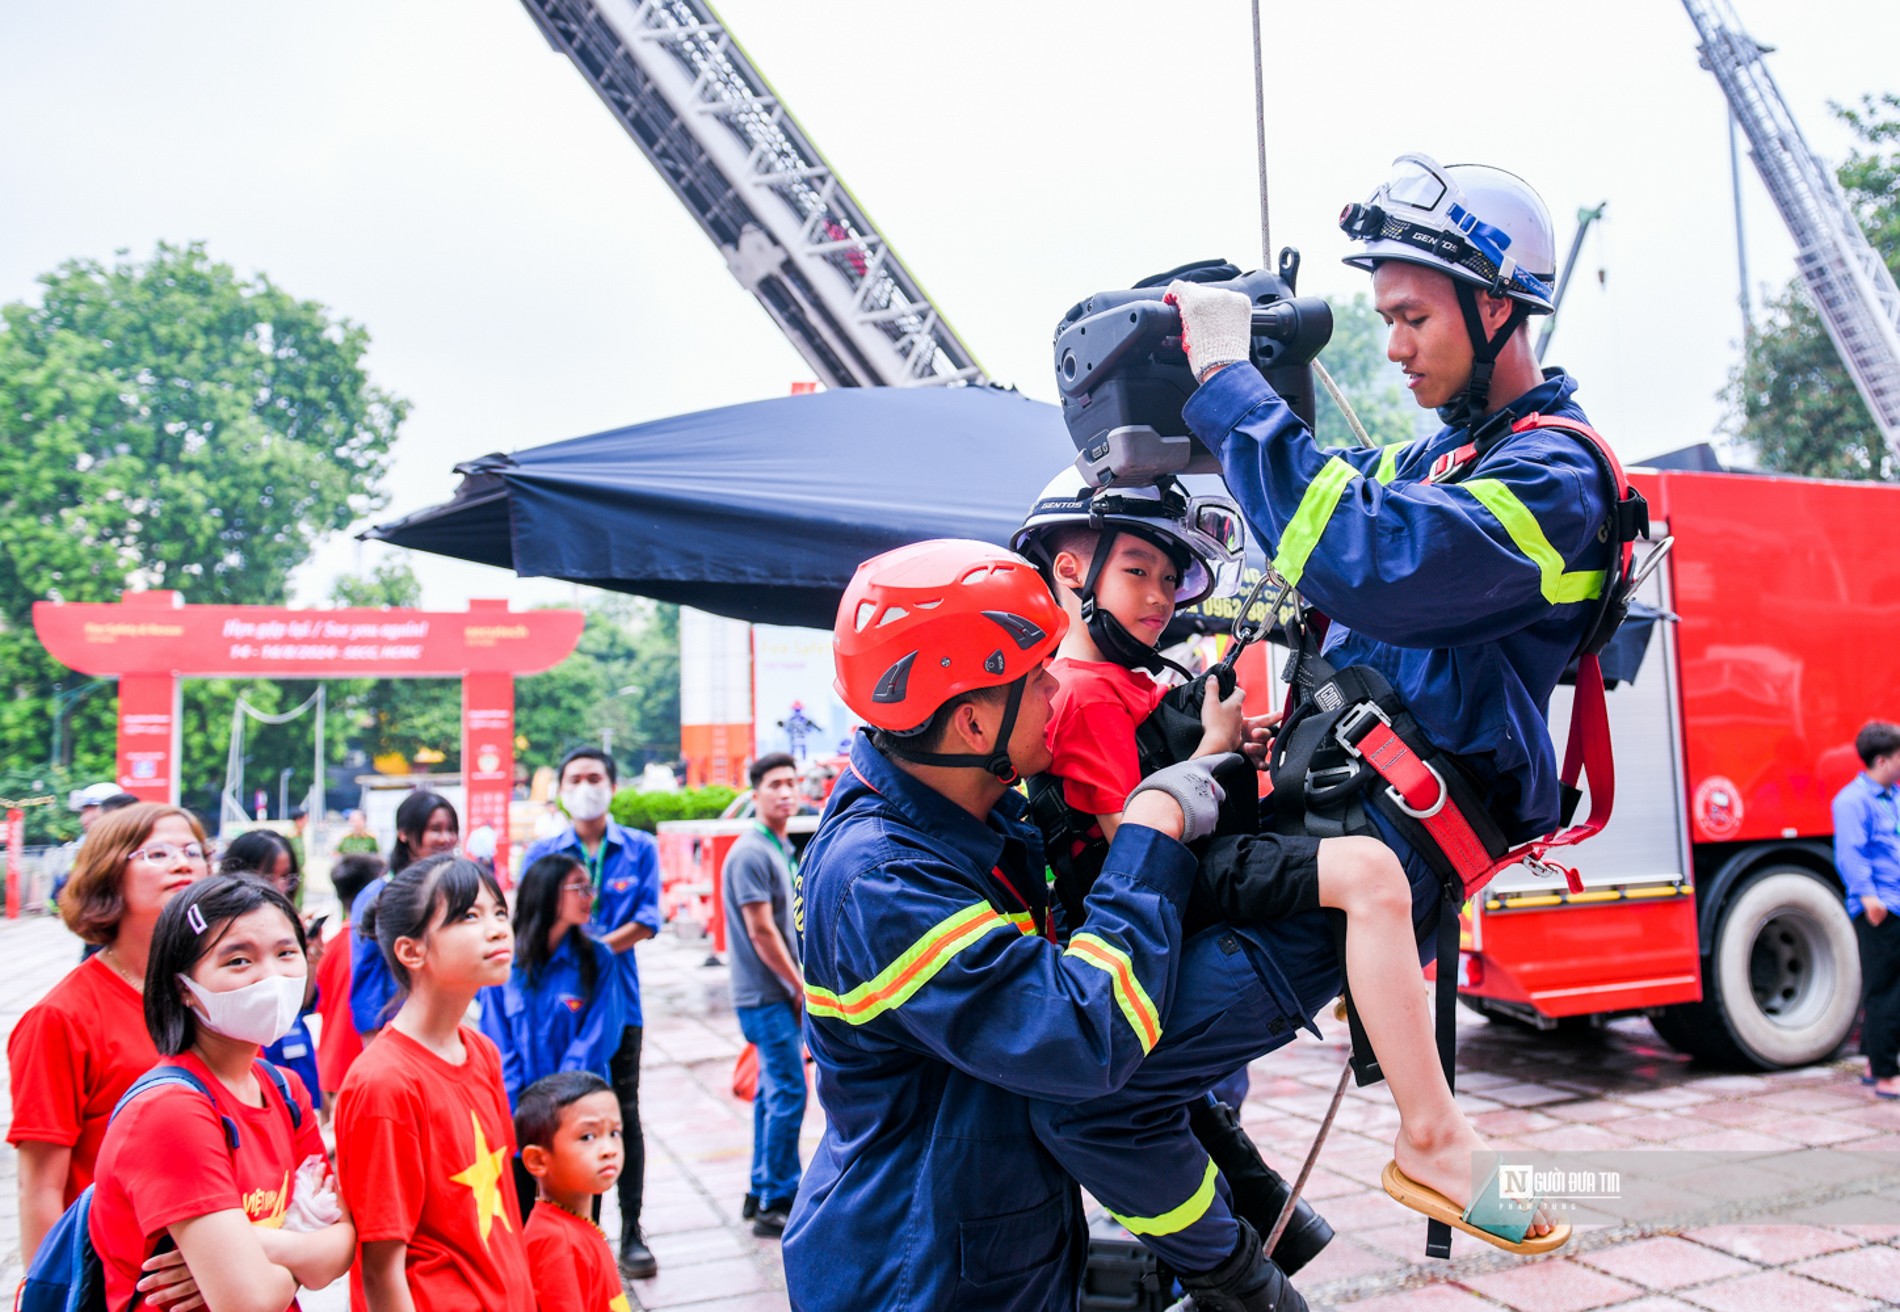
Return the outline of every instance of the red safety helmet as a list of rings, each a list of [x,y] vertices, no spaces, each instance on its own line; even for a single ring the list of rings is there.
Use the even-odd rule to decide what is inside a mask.
[[[985,542],[944,538],[899,548],[862,563],[845,591],[834,628],[835,688],[842,700],[864,723],[898,736],[922,727],[950,699],[972,690],[1017,684],[1053,654],[1069,623],[1037,569],[1019,555]],[[978,765],[1012,777],[1006,757],[997,760],[905,754],[928,763]],[[1019,698],[1013,695],[998,746],[1007,745]]]

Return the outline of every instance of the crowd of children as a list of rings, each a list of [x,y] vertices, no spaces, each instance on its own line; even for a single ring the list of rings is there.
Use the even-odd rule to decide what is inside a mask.
[[[430,794],[399,831],[394,874],[376,854],[351,852],[336,863],[332,882],[347,916],[326,953],[319,936],[326,916],[302,917],[298,853],[275,834],[257,830],[233,842],[211,874],[206,836],[188,811],[151,805],[132,806],[96,826],[60,906],[69,925],[103,948],[24,1016],[9,1040],[14,1112],[8,1132],[22,1159],[24,1307],[65,1306],[71,1257],[89,1247],[98,1256],[100,1306],[277,1312],[349,1273],[353,1309],[493,1308],[521,1312],[625,1312],[615,1253],[596,1224],[600,1197],[624,1171],[622,1108],[606,1078],[625,1025],[625,975],[609,950],[586,932],[594,893],[584,864],[556,855],[532,862],[517,891],[514,918],[491,870],[453,852],[459,827],[452,806]],[[372,1042],[351,1021],[352,943],[373,943],[389,987]],[[334,1120],[334,1148],[326,1151],[318,1112]],[[315,1046],[302,1022],[312,1010],[322,1018]],[[464,1023],[480,995],[481,1029]]]

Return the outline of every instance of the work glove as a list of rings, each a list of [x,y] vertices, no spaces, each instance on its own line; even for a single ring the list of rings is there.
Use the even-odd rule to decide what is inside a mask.
[[[324,1157],[313,1154],[305,1159],[295,1173],[291,1201],[285,1213],[282,1229],[290,1232],[307,1233],[323,1229],[342,1220],[343,1214],[337,1198],[334,1178]]]
[[[1241,761],[1237,753],[1225,753],[1180,762],[1160,769],[1143,779],[1129,795],[1124,807],[1142,793],[1151,790],[1161,791],[1173,799],[1181,809],[1184,819],[1184,830],[1179,841],[1190,844],[1214,832],[1226,793],[1214,777],[1214,773]]]
[[[1250,359],[1252,304],[1245,295],[1231,290],[1178,280],[1169,285],[1164,301],[1178,309],[1182,324],[1182,344],[1197,382],[1204,382],[1210,370],[1220,366]]]

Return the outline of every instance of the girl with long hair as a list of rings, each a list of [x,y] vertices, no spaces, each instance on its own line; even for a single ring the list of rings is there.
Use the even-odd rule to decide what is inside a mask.
[[[339,1094],[335,1120],[342,1191],[359,1228],[363,1292],[369,1312],[466,1307],[492,1312],[535,1312],[511,1161],[515,1151],[512,1120],[496,1045],[461,1020],[481,989],[506,983],[513,960],[513,938],[504,897],[493,876],[469,860],[446,854],[422,859],[391,875],[361,927],[373,935],[398,988],[399,1009],[352,1067]]]
[[[626,1021],[625,989],[611,950],[587,933],[593,902],[594,888],[585,866],[570,855],[552,854],[530,863],[517,888],[513,922],[516,958],[506,985],[484,989],[480,995],[482,1031],[494,1041],[501,1054],[503,1079],[511,1107],[517,1105],[523,1090],[544,1076],[563,1071],[588,1071],[608,1080]],[[525,1208],[533,1208],[533,1181],[517,1157],[515,1180]]]

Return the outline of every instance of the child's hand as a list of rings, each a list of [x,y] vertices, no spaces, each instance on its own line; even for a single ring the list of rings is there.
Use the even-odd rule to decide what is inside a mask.
[[[1274,733],[1283,718],[1281,711],[1273,711],[1262,715],[1243,717],[1240,749],[1257,769],[1264,770],[1268,764],[1268,754]]]
[[[1237,684],[1227,698],[1220,698],[1217,682],[1211,679],[1205,684],[1201,714],[1204,735],[1195,753],[1195,757],[1233,752],[1239,749],[1242,742],[1244,692]]]

